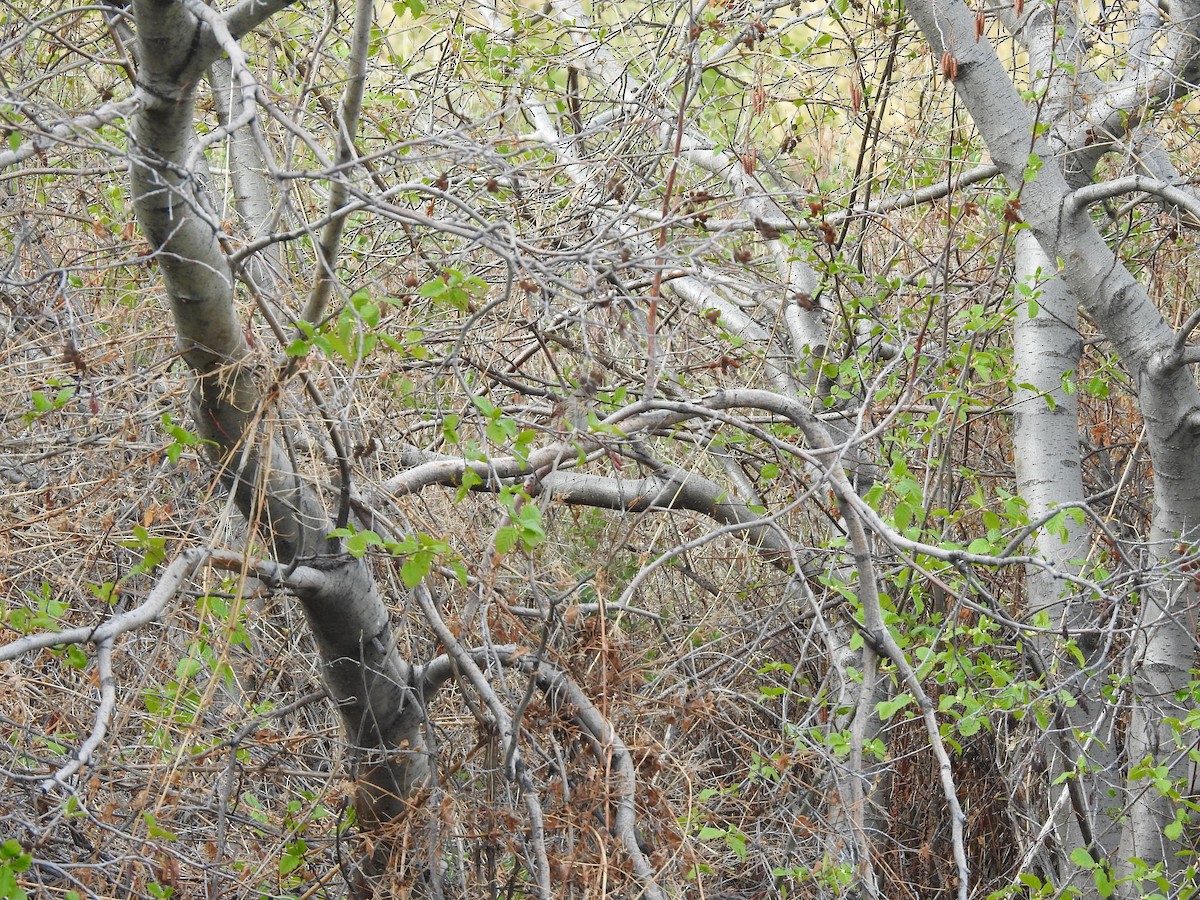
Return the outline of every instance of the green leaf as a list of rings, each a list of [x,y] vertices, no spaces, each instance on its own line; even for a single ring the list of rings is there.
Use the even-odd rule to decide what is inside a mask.
[[[89,659],[85,651],[77,645],[72,644],[67,647],[65,652],[67,665],[72,668],[78,670],[82,670],[88,666]]]
[[[408,12],[413,18],[417,18],[424,14],[426,6],[421,0],[398,0],[398,2],[393,2],[392,7],[395,14],[399,17],[403,16],[404,12]]]
[[[311,348],[311,344],[307,341],[300,338],[295,338],[285,349],[285,354],[290,357],[295,358],[299,358],[307,355]]]
[[[0,866],[0,898],[4,898],[4,900],[27,900],[27,895],[25,891],[18,886],[15,875],[7,865],[5,866]]]
[[[957,725],[960,736],[969,737],[979,732],[982,727],[982,720],[974,716],[968,716],[960,720]]]
[[[297,839],[288,845],[279,862],[279,872],[281,876],[286,876],[303,864],[304,856],[308,849],[306,844],[302,839]]]
[[[189,657],[185,657],[178,662],[175,669],[175,675],[176,679],[182,682],[194,677],[202,670],[203,666],[199,660]]]
[[[1072,862],[1084,869],[1091,869],[1096,868],[1098,864],[1092,857],[1087,849],[1081,847],[1073,850],[1070,856]]]
[[[155,817],[150,812],[143,812],[142,816],[147,829],[148,836],[152,838],[160,838],[170,841],[174,841],[178,840],[177,835],[157,825]]]
[[[509,437],[506,425],[511,424],[511,420],[504,420],[494,419],[487,424],[486,429],[486,435],[491,442],[497,445],[503,445]]]
[[[895,697],[890,700],[879,701],[876,705],[876,711],[881,721],[887,721],[902,709],[913,701],[912,695],[906,692]]]
[[[430,571],[433,560],[433,554],[428,551],[419,551],[408,558],[401,567],[401,578],[406,587],[410,589],[415,588],[425,577]]]
[[[509,553],[516,546],[518,539],[518,532],[516,528],[512,526],[505,526],[497,530],[495,541],[496,551],[502,555]]]
[[[1183,823],[1180,818],[1175,818],[1177,819],[1170,823],[1164,828],[1164,834],[1170,841],[1178,841],[1182,837],[1183,829]]]
[[[465,498],[472,488],[483,483],[482,477],[471,466],[464,469],[461,477],[460,484],[455,496],[455,501],[460,501]]]
[[[747,854],[746,837],[739,832],[731,831],[726,835],[726,842],[735,855],[740,860],[744,860]]]
[[[531,551],[545,541],[546,535],[544,530],[540,508],[531,504],[527,504],[522,507],[518,516],[521,542],[525,550]]]
[[[352,528],[339,528],[330,533],[330,538],[345,538],[344,546],[347,553],[356,558],[363,557],[370,546],[383,546],[383,540],[378,534],[371,530],[358,531]]]
[[[53,404],[43,391],[33,391],[31,394],[31,400],[35,411],[39,413],[43,413],[48,411],[53,408]]]
[[[1030,182],[1034,180],[1042,167],[1043,162],[1039,155],[1035,152],[1031,152],[1028,158],[1026,166],[1023,175],[1023,181]]]

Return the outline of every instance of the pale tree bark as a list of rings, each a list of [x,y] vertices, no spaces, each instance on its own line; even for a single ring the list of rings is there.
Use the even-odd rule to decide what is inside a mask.
[[[1090,528],[1074,510],[1057,517],[1054,528],[1040,528],[1034,537],[1037,554],[1052,565],[1051,569],[1030,568],[1025,576],[1030,615],[1044,613],[1052,626],[1078,644],[1086,662],[1081,672],[1072,655],[1061,651],[1056,640],[1043,637],[1031,642],[1034,667],[1047,678],[1053,670],[1068,676],[1069,690],[1084,701],[1067,709],[1057,703],[1045,752],[1050,756],[1050,784],[1063,785],[1050,792],[1049,810],[1059,831],[1054,874],[1078,880],[1087,877],[1067,858],[1074,849],[1084,846],[1100,860],[1114,844],[1095,832],[1113,827],[1113,819],[1095,814],[1106,807],[1107,771],[1114,763],[1110,733],[1103,729],[1085,746],[1075,737],[1112,720],[1097,691],[1097,651],[1105,649],[1097,639],[1098,612],[1094,601],[1071,596],[1071,586],[1059,575],[1077,568],[1089,557]],[[1081,465],[1077,393],[1064,389],[1064,381],[1077,378],[1081,355],[1078,303],[1031,232],[1020,230],[1015,241],[1016,306],[1013,338],[1015,382],[1013,428],[1014,464],[1018,495],[1026,501],[1029,517],[1036,522],[1085,499]],[[1045,92],[1041,116],[1057,127],[1070,120],[1077,98],[1074,81],[1063,72],[1063,60],[1073,72],[1087,66],[1072,14],[1064,10],[1062,22],[1050,23],[1050,15],[1025,16],[1025,29],[1006,21],[1028,49],[1034,84]],[[1080,184],[1089,173],[1077,172],[1082,161],[1063,153],[1058,158],[1076,170],[1075,181]]]
[[[1017,303],[1014,327],[1014,360],[1015,380],[1013,428],[1014,463],[1018,495],[1026,501],[1030,519],[1042,522],[1061,510],[1053,528],[1041,527],[1033,539],[1036,552],[1051,568],[1030,567],[1025,574],[1029,615],[1044,614],[1056,634],[1071,636],[1086,663],[1078,668],[1075,657],[1061,648],[1057,639],[1045,635],[1030,639],[1029,653],[1036,675],[1065,678],[1072,694],[1082,700],[1068,708],[1056,702],[1045,752],[1050,756],[1049,778],[1056,787],[1047,798],[1059,832],[1054,865],[1057,876],[1085,877],[1067,858],[1074,849],[1084,847],[1101,859],[1115,843],[1108,833],[1116,827],[1113,818],[1105,814],[1115,758],[1112,749],[1112,712],[1101,699],[1105,644],[1097,637],[1100,624],[1096,601],[1078,596],[1062,574],[1079,569],[1091,555],[1090,523],[1082,521],[1075,506],[1086,498],[1080,462],[1078,405],[1074,391],[1064,390],[1064,378],[1075,378],[1080,359],[1078,304],[1054,270],[1030,231],[1020,231],[1016,240]],[[1080,734],[1089,734],[1093,739],[1080,741]]]
[[[975,17],[957,0],[920,0],[909,8],[938,57],[945,54],[957,93],[966,104],[997,165],[1013,190],[1020,192],[1023,217],[1048,258],[1055,260],[1059,275],[1113,345],[1136,385],[1154,469],[1155,504],[1148,549],[1158,568],[1137,599],[1136,662],[1131,672],[1130,695],[1133,712],[1124,746],[1130,772],[1123,799],[1127,818],[1119,848],[1122,861],[1136,856],[1148,865],[1178,871],[1186,863],[1175,854],[1180,845],[1165,837],[1164,828],[1175,820],[1176,806],[1144,778],[1143,762],[1150,758],[1167,765],[1170,778],[1186,787],[1188,767],[1173,750],[1174,739],[1166,719],[1180,714],[1175,695],[1187,686],[1194,655],[1192,614],[1194,591],[1190,582],[1177,576],[1181,547],[1194,539],[1200,516],[1200,397],[1180,341],[1146,292],[1107,247],[1091,221],[1086,207],[1078,203],[1052,145],[1034,137],[1033,121],[989,43],[975,39]],[[1031,151],[1042,161],[1036,175],[1026,177]]]
[[[1198,48],[1194,10],[1178,10],[1168,25],[1153,5],[1144,3],[1121,80],[1109,85],[1094,74],[1086,43],[1070,7],[1039,2],[1028,5],[1018,18],[1010,7],[998,10],[1005,27],[1028,49],[1034,86],[1043,92],[1038,119],[1050,126],[1047,138],[1073,190],[1089,185],[1102,156],[1129,141],[1138,169],[1174,186],[1183,182],[1153,132],[1144,126],[1131,135],[1126,129],[1149,117],[1156,106],[1186,90],[1184,75],[1194,64]],[[1077,302],[1028,231],[1017,237],[1017,284],[1040,271],[1044,279],[1041,315],[1031,320],[1019,301],[1014,339],[1018,413],[1014,418],[1014,450],[1019,494],[1028,501],[1030,516],[1038,520],[1064,504],[1082,501],[1085,495],[1079,469],[1075,395],[1061,391],[1062,380],[1074,377],[1079,365]],[[1071,690],[1082,702],[1070,709],[1057,711],[1058,734],[1061,762],[1050,770],[1055,778],[1080,763],[1085,769],[1067,782],[1072,801],[1063,814],[1065,852],[1085,846],[1099,862],[1116,850],[1117,818],[1107,813],[1112,785],[1115,710],[1099,698],[1107,647],[1098,637],[1101,625],[1095,604],[1082,599],[1066,602],[1063,583],[1046,572],[1029,574],[1030,610],[1046,612],[1064,635],[1073,635],[1086,663],[1078,672],[1068,658],[1058,661],[1064,672],[1074,672]],[[1084,525],[1068,515],[1059,534],[1043,530],[1036,541],[1039,552],[1061,572],[1091,556]],[[1044,404],[1028,397],[1027,384],[1052,401]],[[1038,647],[1044,654],[1051,649],[1043,640]]]
[[[281,202],[272,188],[265,162],[265,155],[258,142],[262,136],[256,133],[255,120],[231,129],[233,123],[246,120],[246,99],[234,83],[232,65],[227,56],[214,60],[208,73],[220,125],[230,131],[226,148],[226,167],[235,211],[245,237],[254,240],[267,236],[278,221]],[[243,261],[244,272],[259,291],[276,297],[283,276],[278,245],[272,242]]]
[[[364,561],[347,556],[328,536],[333,528],[317,495],[270,427],[272,380],[250,351],[234,303],[234,276],[221,245],[220,225],[211,196],[196,169],[195,84],[222,50],[233,59],[233,83],[244,85],[247,74],[231,41],[286,4],[244,4],[222,15],[200,4],[160,0],[140,0],[133,5],[140,49],[139,92],[143,102],[132,122],[130,174],[135,211],[162,273],[182,355],[195,376],[191,399],[193,419],[247,521],[264,532],[282,563],[301,564],[289,581],[303,607],[320,655],[323,678],[342,718],[360,820],[367,827],[392,823],[404,815],[409,797],[431,777],[421,729],[423,713],[414,689],[411,667],[398,656],[386,606]]]

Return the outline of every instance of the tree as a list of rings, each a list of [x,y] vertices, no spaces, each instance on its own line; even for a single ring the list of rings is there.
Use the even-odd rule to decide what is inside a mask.
[[[283,1],[135,0],[61,11],[6,4],[4,208],[14,247],[4,275],[5,477],[16,488],[4,546],[5,773],[13,787],[0,893],[474,896],[680,896],[690,892],[800,896],[1188,895],[1194,880],[1195,531],[1200,512],[1191,249],[1200,206],[1187,175],[1195,155],[1178,134],[1200,63],[1193,10],[1103,8],[1095,20],[1046,1],[976,12],[956,0],[639,9],[624,4],[446,7],[415,1],[305,11]]]

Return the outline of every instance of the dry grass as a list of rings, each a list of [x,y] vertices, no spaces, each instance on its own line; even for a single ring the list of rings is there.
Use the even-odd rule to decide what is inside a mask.
[[[508,520],[493,496],[435,488],[381,506],[394,520],[447,541],[472,575],[468,586],[434,575],[443,617],[460,625],[464,641],[544,647],[546,659],[584,687],[629,746],[639,773],[638,824],[648,859],[686,897],[835,897],[847,843],[827,804],[842,760],[814,735],[829,729],[835,680],[821,635],[841,603],[836,589],[816,584],[820,615],[786,591],[787,579],[734,536],[719,537],[659,568],[632,599],[637,610],[605,609],[644,565],[713,527],[695,514],[624,514],[542,503],[548,540],[534,552],[495,557],[494,532]],[[46,650],[0,666],[0,772],[5,779],[2,836],[16,838],[36,861],[20,878],[31,896],[339,897],[347,892],[343,871],[370,840],[351,828],[337,719],[323,697],[302,615],[290,599],[246,578],[199,577],[162,620],[122,639],[115,658],[119,705],[101,752],[69,794],[39,788],[91,729],[99,693],[94,664],[76,650]],[[164,415],[186,428],[185,391],[155,273],[131,228],[120,176],[50,172],[37,159],[5,181],[4,228],[14,235],[14,256],[0,304],[0,460],[0,643],[34,630],[97,623],[143,599],[157,571],[136,572],[148,549],[168,560],[185,547],[208,543],[260,552],[265,542],[226,502],[197,446],[170,462]],[[420,331],[408,353],[378,353],[350,369],[313,356],[305,363],[332,401],[364,492],[402,469],[404,448],[457,453],[470,441],[501,455],[469,397],[484,396],[542,443],[560,438],[574,385],[596,370],[601,404],[644,380],[644,299],[659,251],[650,243],[593,234],[593,210],[545,149],[521,149],[528,131],[514,102],[465,70],[442,95],[465,119],[445,113],[410,156],[383,156],[375,170],[389,184],[448,176],[445,189],[487,221],[520,228],[519,285],[502,304],[509,262],[466,241],[364,218],[351,222],[344,285],[388,298],[381,331]],[[947,392],[943,413],[917,409],[898,420],[881,455],[937,489],[948,540],[970,539],[981,519],[966,499],[979,487],[990,505],[1012,482],[1004,372],[989,378],[949,359],[961,342],[973,353],[1006,352],[1007,234],[986,219],[991,188],[973,193],[983,216],[938,204],[855,227],[841,253],[867,275],[829,274],[830,306],[877,319],[888,340],[912,347],[922,335],[921,393]],[[456,686],[429,707],[429,733],[440,777],[397,845],[414,860],[438,858],[447,897],[526,896],[532,889],[528,815],[517,787],[503,776],[494,739]],[[635,897],[639,886],[613,836],[610,765],[565,718],[534,695],[522,717],[522,754],[543,811],[556,897]],[[777,110],[765,116],[731,112],[739,97],[715,95],[703,118],[723,124],[728,150],[757,145],[781,167],[795,207],[845,200],[862,113],[846,100],[834,57],[803,70],[814,101],[795,104],[796,63],[737,58],[736,72],[755,76]],[[953,886],[945,810],[924,734],[900,718],[883,731],[889,776],[878,802],[878,867],[889,898],[946,897]],[[955,754],[978,898],[1012,880],[1022,825],[1010,799],[1028,739],[1003,744],[986,731]],[[1129,538],[1144,534],[1150,505],[1138,414],[1102,346],[1090,346],[1079,382],[1097,372],[1113,385],[1108,397],[1084,397],[1089,486],[1102,491],[1130,474],[1111,511]],[[659,368],[684,393],[762,382],[765,360],[688,308],[662,300]],[[589,178],[655,203],[669,162],[638,122],[585,140]],[[706,265],[708,274],[778,288],[754,233],[721,235],[681,226],[671,235],[670,266]],[[924,143],[946,125],[944,88],[923,95],[916,63],[897,82],[918,118],[887,132],[885,155],[945,175],[944,150]],[[722,430],[770,512],[804,494],[809,478],[794,460]],[[1133,238],[1151,282],[1178,314],[1196,276],[1187,246],[1154,226]],[[331,485],[323,424],[295,387],[272,410],[313,483]],[[374,560],[407,658],[424,662],[440,650],[406,596],[393,559]],[[439,37],[416,28],[402,36],[413,76],[387,71],[415,100],[447,58]],[[689,172],[676,196],[686,216],[734,217],[737,202],[720,179]],[[480,275],[489,287],[461,311],[433,305],[417,288],[451,267]],[[798,545],[827,549],[837,517],[823,495],[779,520]],[[707,477],[724,478],[700,430],[647,442],[673,464]],[[383,148],[417,128],[418,116],[384,101],[368,110],[364,148]],[[622,38],[644,72],[673,66],[644,21]],[[787,151],[784,104],[824,118],[816,143]],[[338,96],[313,30],[299,41],[317,61],[313,95]],[[527,701],[528,677],[497,670],[494,687],[511,709]],[[284,203],[296,219],[319,215],[321,197],[303,180]],[[241,310],[266,368],[280,363],[249,301]],[[298,245],[283,307],[302,294],[312,264]],[[114,155],[80,148],[69,164],[88,174],[117,166]],[[1019,575],[984,575],[993,594],[1022,607]],[[881,369],[862,355],[847,388],[860,396]],[[928,604],[911,622],[936,623],[926,587],[909,592],[892,581],[897,598]],[[612,455],[588,471],[629,478],[637,465]],[[100,87],[66,89],[53,79],[63,106],[86,105]],[[958,340],[974,305],[998,320]],[[872,400],[882,417],[904,385],[887,381]],[[905,187],[900,165],[874,161],[887,188]],[[864,45],[860,66],[879,71],[887,43]],[[452,208],[413,194],[413,207],[449,218]],[[103,41],[87,17],[72,25],[77,40]],[[598,276],[613,267],[633,289],[614,291]],[[526,613],[561,596],[549,621]],[[554,72],[557,34],[539,44]],[[449,416],[458,416],[459,446],[446,443]],[[404,897],[414,876],[403,874],[388,889]],[[833,251],[819,239],[806,253],[827,261]],[[595,85],[585,99],[597,109],[610,99]],[[910,281],[879,293],[873,276]],[[523,194],[488,184],[518,176]],[[754,15],[729,8],[731,30]],[[274,34],[274,50],[287,59],[287,36]],[[884,560],[898,580],[905,560]]]

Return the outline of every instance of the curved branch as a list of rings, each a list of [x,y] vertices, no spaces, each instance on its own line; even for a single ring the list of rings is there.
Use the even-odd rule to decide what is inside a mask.
[[[1074,191],[1071,198],[1077,213],[1096,203],[1129,193],[1142,192],[1154,195],[1171,205],[1185,212],[1195,220],[1200,221],[1200,199],[1192,192],[1178,185],[1171,184],[1145,175],[1134,174],[1084,186]]]
[[[654,870],[639,844],[636,826],[636,799],[637,777],[632,755],[611,724],[577,683],[566,674],[544,662],[537,654],[516,646],[462,650],[477,667],[493,662],[519,669],[532,677],[552,708],[575,723],[589,739],[593,754],[601,764],[611,765],[617,776],[617,806],[612,833],[621,842],[633,865],[634,871],[643,884],[642,896],[648,900],[665,900],[665,895],[657,882]],[[448,655],[441,655],[419,669],[417,680],[427,698],[431,698],[454,676],[458,663]]]
[[[240,39],[279,12],[295,4],[298,0],[242,0],[224,13],[227,28],[235,39]]]
[[[139,90],[131,97],[105,104],[90,112],[60,123],[43,132],[22,135],[24,139],[18,147],[0,152],[0,171],[36,156],[41,156],[57,145],[70,142],[76,135],[131,117],[140,111],[146,99]]]
[[[29,652],[56,646],[91,642],[96,644],[96,659],[101,696],[90,733],[69,761],[41,783],[42,791],[49,791],[58,786],[70,787],[66,782],[90,763],[104,739],[117,702],[116,683],[112,666],[112,657],[117,639],[160,618],[188,580],[203,566],[253,573],[268,580],[277,580],[282,568],[271,562],[248,560],[240,554],[208,548],[194,548],[184,551],[167,566],[143,602],[136,607],[98,625],[37,633],[0,646],[0,661],[8,661]]]
[[[112,669],[113,638],[109,638],[98,642],[96,655],[97,671],[101,692],[101,701],[95,712],[93,727],[89,735],[73,755],[71,760],[62,766],[50,777],[42,781],[41,788],[45,793],[58,786],[70,787],[65,783],[91,761],[105,736],[117,702],[115,678]]]
[[[625,479],[609,476],[553,470],[538,476],[537,471],[548,467],[566,456],[561,445],[532,452],[527,460],[509,457],[479,462],[447,457],[432,459],[423,451],[409,450],[403,454],[408,461],[426,460],[386,483],[385,490],[394,497],[414,493],[429,485],[458,486],[469,469],[485,480],[472,490],[498,492],[505,481],[533,475],[529,491],[533,496],[544,494],[567,504],[634,513],[663,510],[684,510],[694,512],[744,533],[751,544],[775,567],[791,572],[796,565],[809,580],[818,577],[815,554],[798,552],[795,542],[769,517],[753,512],[730,491],[698,474],[670,468],[640,479]]]
[[[118,636],[137,629],[159,618],[187,580],[202,566],[211,560],[218,552],[207,548],[195,548],[184,551],[168,566],[144,601],[133,609],[125,612],[99,625],[66,629],[54,632],[45,632],[29,635],[0,647],[0,661],[10,660],[32,651],[56,646],[89,642],[101,643],[110,642]],[[223,555],[228,560],[233,554]]]
[[[355,157],[355,141],[366,80],[366,72],[375,5],[373,0],[358,0],[355,13],[355,23],[349,56],[346,63],[349,72],[337,117],[337,146],[334,164],[344,171]],[[348,213],[345,207],[349,193],[343,180],[335,179],[331,182],[327,207],[330,217],[317,241],[314,283],[301,314],[301,319],[315,325],[322,318],[336,279],[335,268],[338,248]]]

